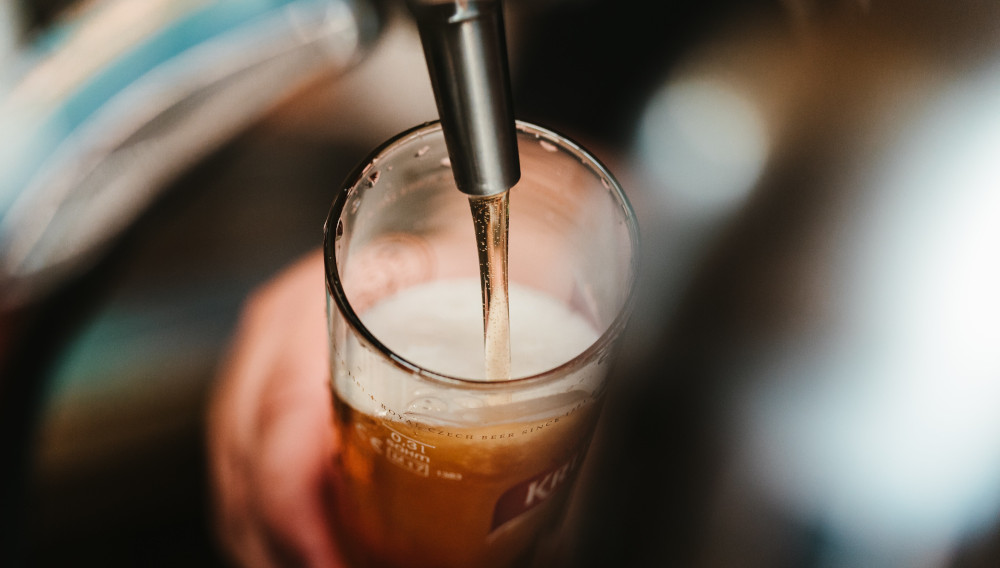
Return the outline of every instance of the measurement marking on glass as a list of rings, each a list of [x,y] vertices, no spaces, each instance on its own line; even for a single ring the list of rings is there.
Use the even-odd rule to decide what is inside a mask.
[[[416,444],[418,444],[427,448],[435,449],[436,446],[414,439],[400,433],[392,428],[388,426],[383,424],[387,430],[392,432],[400,437],[405,439]]]

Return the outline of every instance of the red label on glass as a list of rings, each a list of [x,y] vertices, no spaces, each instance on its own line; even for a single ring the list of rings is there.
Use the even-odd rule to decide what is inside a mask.
[[[564,464],[538,474],[513,486],[500,496],[494,508],[491,530],[495,530],[502,525],[541,504],[570,483],[579,466],[581,459],[581,454],[577,454]]]

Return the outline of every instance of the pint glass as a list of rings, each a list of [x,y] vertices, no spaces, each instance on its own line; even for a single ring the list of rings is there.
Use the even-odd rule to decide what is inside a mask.
[[[336,535],[351,567],[481,568],[531,565],[560,521],[597,420],[616,343],[625,324],[636,278],[637,228],[633,211],[614,176],[582,147],[555,133],[523,122],[517,125],[522,178],[509,195],[509,247],[511,379],[485,381],[478,253],[468,197],[456,189],[440,125],[431,122],[400,134],[380,147],[352,173],[336,197],[324,229],[334,426],[341,445],[334,458]]]

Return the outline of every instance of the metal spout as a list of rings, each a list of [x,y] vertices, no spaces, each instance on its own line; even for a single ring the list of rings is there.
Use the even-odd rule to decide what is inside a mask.
[[[489,196],[505,192],[519,180],[520,174],[501,1],[495,0],[407,0],[416,20],[429,72],[456,184],[459,190],[471,196]]]

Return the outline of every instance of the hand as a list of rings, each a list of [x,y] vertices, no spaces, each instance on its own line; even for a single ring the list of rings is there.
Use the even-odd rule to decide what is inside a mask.
[[[219,381],[211,400],[208,421],[208,452],[218,534],[225,552],[238,564],[249,568],[287,566],[343,567],[332,533],[330,515],[332,508],[331,460],[338,445],[332,427],[332,412],[328,383],[328,350],[322,254],[317,251],[297,262],[253,294],[245,306],[229,355],[220,370]]]

